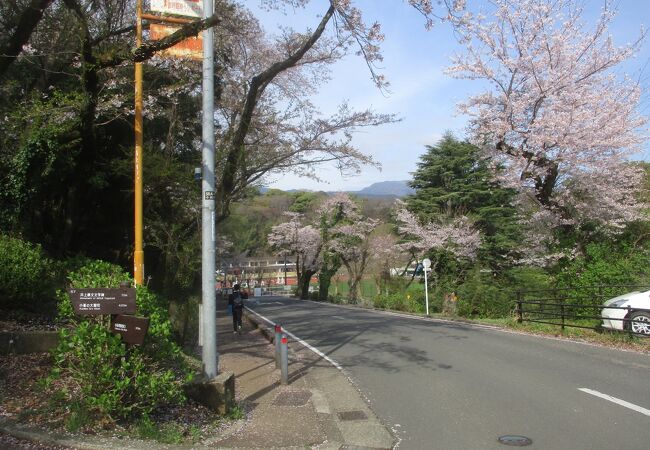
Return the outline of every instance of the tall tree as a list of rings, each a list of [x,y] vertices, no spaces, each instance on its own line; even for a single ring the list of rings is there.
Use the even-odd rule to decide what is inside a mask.
[[[133,110],[132,61],[145,61],[145,152],[151,156],[145,162],[145,219],[156,223],[145,228],[145,241],[157,258],[181,240],[196,239],[196,190],[189,186],[189,175],[199,160],[196,136],[200,134],[200,66],[190,61],[172,61],[156,57],[156,52],[215,24],[217,140],[218,222],[228,216],[232,203],[244,198],[250,185],[261,182],[264,177],[290,171],[316,177],[316,168],[321,162],[336,161],[343,171],[355,171],[363,164],[375,164],[372,157],[351,146],[351,134],[360,127],[380,125],[394,119],[390,116],[355,110],[344,104],[330,117],[322,117],[308,99],[327,78],[329,67],[357,47],[367,61],[377,85],[385,83],[373,65],[381,58],[377,44],[382,38],[378,24],[365,25],[360,12],[351,2],[323,1],[323,14],[313,29],[301,32],[285,29],[276,37],[267,36],[250,10],[227,0],[218,2],[218,15],[188,24],[167,38],[133,48],[134,0],[63,0],[46,3],[36,12],[26,0],[17,1],[16,11],[3,8],[2,22],[8,32],[0,38],[0,48],[7,49],[20,40],[20,52],[7,50],[7,60],[0,86],[1,149],[0,178],[7,189],[0,192],[2,229],[24,234],[60,255],[81,252],[127,263],[131,250],[131,161]],[[270,6],[303,6],[306,1],[270,0]],[[174,226],[164,227],[164,221],[174,222]],[[31,18],[24,27],[22,17]]]
[[[447,133],[436,145],[426,147],[427,151],[421,158],[409,184],[416,192],[405,199],[408,209],[424,221],[430,221],[442,217],[469,216],[482,235],[482,244],[478,256],[494,269],[510,260],[519,245],[519,229],[517,225],[516,210],[514,204],[515,190],[502,188],[490,166],[490,160],[482,154],[479,148],[471,143],[458,141],[451,133]]]
[[[492,0],[490,14],[465,13],[454,18],[453,22],[468,50],[456,57],[449,71],[455,77],[488,81],[492,89],[471,97],[460,106],[460,111],[469,115],[472,140],[494,159],[494,164],[503,167],[502,178],[508,187],[516,187],[521,194],[519,203],[528,218],[530,245],[541,242],[553,244],[556,240],[548,232],[560,229],[578,229],[587,224],[594,224],[611,231],[618,231],[626,223],[642,216],[644,206],[637,195],[641,182],[642,172],[638,166],[627,162],[626,157],[638,149],[645,139],[638,131],[648,120],[639,113],[639,85],[629,78],[616,76],[615,69],[634,55],[645,35],[631,44],[620,47],[615,46],[607,30],[615,14],[608,1],[592,30],[583,25],[581,3],[573,0]]]
[[[269,245],[275,250],[285,254],[291,254],[296,258],[295,265],[297,273],[298,289],[299,296],[304,299],[308,298],[310,282],[313,275],[317,273],[320,268],[321,258],[320,253],[322,248],[320,234],[317,229],[310,225],[303,225],[301,214],[289,212],[286,214],[289,219],[288,221],[274,226],[268,236]]]

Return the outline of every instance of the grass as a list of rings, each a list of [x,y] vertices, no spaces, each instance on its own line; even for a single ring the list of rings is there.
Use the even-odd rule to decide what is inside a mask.
[[[487,324],[510,329],[526,333],[564,338],[575,340],[584,341],[596,344],[616,348],[622,348],[644,352],[650,352],[650,339],[642,336],[634,336],[627,333],[605,330],[597,330],[571,327],[567,325],[593,326],[593,321],[588,321],[588,323],[578,321],[574,323],[568,322],[563,330],[559,325],[542,324],[531,322],[526,322],[518,323],[514,317],[506,318],[483,318],[470,320],[473,322]]]
[[[134,429],[136,436],[142,439],[151,440],[166,444],[179,444],[185,441],[183,429],[180,425],[173,423],[158,424],[151,420],[151,418],[145,415],[135,425]]]

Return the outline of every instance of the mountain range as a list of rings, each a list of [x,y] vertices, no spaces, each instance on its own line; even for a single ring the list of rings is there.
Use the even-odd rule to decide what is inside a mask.
[[[356,195],[360,197],[375,198],[387,198],[391,199],[400,198],[413,194],[414,190],[408,186],[408,181],[404,180],[400,181],[389,181],[377,182],[357,191],[343,191],[345,192]],[[301,189],[291,189],[286,192],[308,192],[311,190]],[[260,192],[265,193],[269,188],[261,188]],[[340,191],[328,191],[327,194],[333,194]]]
[[[379,196],[383,197],[392,196],[398,198],[413,194],[414,190],[408,186],[408,181],[402,180],[404,181],[386,181],[373,183],[373,184],[358,191],[349,192],[361,196],[371,196],[369,197]]]

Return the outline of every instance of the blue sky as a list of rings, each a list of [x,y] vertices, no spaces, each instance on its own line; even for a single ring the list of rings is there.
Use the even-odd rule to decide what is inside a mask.
[[[481,90],[480,82],[452,79],[443,73],[451,55],[463,49],[456,43],[449,25],[438,24],[430,31],[425,30],[423,18],[403,0],[355,0],[355,4],[363,11],[366,23],[380,22],[385,36],[381,49],[384,57],[381,73],[385,74],[391,85],[389,95],[384,95],[374,87],[364,61],[353,54],[332,68],[332,79],[313,100],[323,113],[334,112],[338,104],[346,100],[357,109],[371,108],[380,113],[393,113],[403,120],[399,123],[363,130],[354,137],[353,143],[363,152],[369,154],[383,166],[381,170],[366,166],[358,176],[343,178],[334,167],[323,166],[319,171],[320,176],[330,183],[320,183],[288,174],[271,180],[269,186],[281,189],[340,190],[357,190],[379,181],[410,179],[427,144],[434,144],[448,129],[461,138],[465,135],[466,118],[457,115],[455,105],[470,95]],[[616,2],[619,13],[610,31],[616,44],[622,45],[636,38],[642,25],[650,29],[650,3],[646,0],[620,0]],[[259,16],[264,27],[271,33],[278,23],[291,26],[297,30],[315,27],[326,6],[325,0],[312,0],[310,8],[283,15],[260,11]],[[650,44],[647,39],[641,53],[624,67],[625,72],[637,78],[644,67],[644,99],[641,106],[644,114],[650,114]],[[605,0],[585,0],[586,23],[592,23]],[[650,151],[646,145],[646,152],[638,157],[650,161]],[[247,3],[252,9],[260,0],[248,0]]]

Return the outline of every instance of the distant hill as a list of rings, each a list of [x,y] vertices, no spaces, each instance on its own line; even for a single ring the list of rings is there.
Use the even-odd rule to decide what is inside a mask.
[[[375,183],[359,191],[351,192],[360,196],[387,196],[402,197],[413,194],[414,190],[408,186],[408,181],[384,181]]]
[[[345,191],[347,192],[362,197],[377,197],[392,198],[392,199],[404,197],[413,194],[414,190],[408,186],[408,181],[386,181],[374,183],[373,184],[358,191]],[[292,189],[284,191],[289,193],[298,192],[314,192],[306,189]],[[263,194],[269,191],[269,188],[261,187],[259,191]],[[326,194],[332,194],[339,191],[330,191]]]

